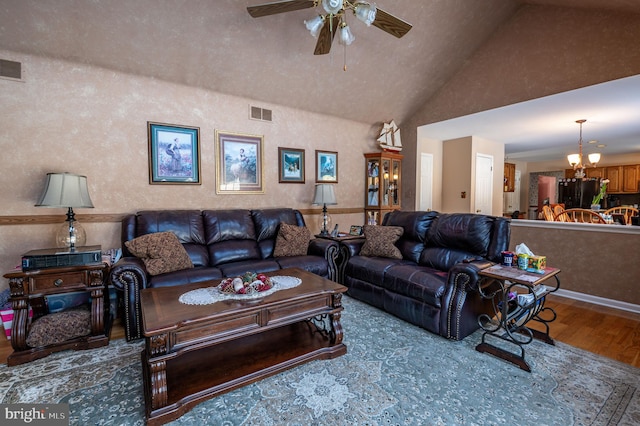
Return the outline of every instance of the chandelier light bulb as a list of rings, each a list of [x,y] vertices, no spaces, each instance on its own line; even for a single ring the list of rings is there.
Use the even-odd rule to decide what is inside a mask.
[[[304,22],[306,26],[306,27],[310,32],[313,37],[317,37],[319,34],[324,24],[324,18],[319,15],[314,18],[310,20],[306,21],[306,19]]]
[[[349,26],[343,23],[340,28],[339,38],[339,42],[344,45],[350,45],[355,39],[355,37],[352,33]]]
[[[325,11],[329,14],[337,14],[343,7],[343,0],[322,0],[322,5]]]
[[[595,166],[600,160],[601,158],[601,154],[599,153],[592,153],[588,155],[589,162],[593,165]]]
[[[355,13],[357,18],[368,26],[370,26],[375,20],[377,10],[375,6],[367,3],[356,3],[355,8]]]

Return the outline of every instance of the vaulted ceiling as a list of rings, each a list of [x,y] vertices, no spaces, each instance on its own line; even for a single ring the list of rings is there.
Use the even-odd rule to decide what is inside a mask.
[[[356,40],[346,49],[335,41],[329,55],[313,56],[316,41],[305,28],[303,21],[314,17],[315,11],[308,9],[257,18],[250,17],[245,7],[266,2],[262,0],[116,0],[105,1],[71,0],[0,0],[0,49],[62,59],[204,88],[219,92],[253,99],[269,106],[282,105],[369,123],[381,122],[393,118],[399,123],[410,117],[450,79],[485,41],[520,8],[531,4],[583,8],[594,8],[640,13],[640,1],[634,0],[378,0],[376,6],[414,25],[408,34],[399,39],[375,27],[367,27],[355,19],[349,20]]]

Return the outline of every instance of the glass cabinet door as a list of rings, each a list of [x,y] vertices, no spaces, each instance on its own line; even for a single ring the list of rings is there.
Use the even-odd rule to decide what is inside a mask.
[[[370,159],[367,163],[367,188],[368,188],[366,204],[368,206],[380,206],[380,165],[379,160],[375,159]]]
[[[383,206],[390,206],[390,161],[387,159],[383,159],[382,162],[383,173],[382,174],[382,186],[383,190],[382,194],[383,198],[382,203]]]
[[[400,160],[392,160],[392,171],[390,187],[391,195],[391,201],[393,206],[398,206],[400,203],[399,193],[400,189],[399,187],[400,179]]]

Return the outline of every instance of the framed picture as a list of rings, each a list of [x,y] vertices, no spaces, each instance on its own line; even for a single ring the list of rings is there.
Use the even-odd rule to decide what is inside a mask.
[[[316,150],[316,182],[329,183],[338,183],[338,152]]]
[[[216,159],[217,179],[216,194],[255,194],[264,193],[263,178],[263,136],[216,131],[216,148],[217,154]]]
[[[359,236],[363,234],[363,227],[361,226],[355,225],[351,225],[350,228],[349,235],[355,236]]]
[[[295,149],[278,147],[279,158],[278,164],[279,166],[279,183],[305,183],[305,160],[304,156],[305,152],[304,149]]]
[[[151,122],[147,122],[148,132],[149,176],[150,184],[201,184],[200,173],[200,149],[199,128]]]

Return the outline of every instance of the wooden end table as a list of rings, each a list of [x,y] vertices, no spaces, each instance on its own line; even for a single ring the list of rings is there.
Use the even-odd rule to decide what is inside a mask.
[[[104,296],[106,289],[106,279],[108,267],[103,262],[78,266],[60,267],[12,272],[4,275],[9,281],[11,296],[10,300],[14,314],[11,335],[11,342],[14,352],[7,357],[7,366],[13,366],[42,358],[54,352],[70,349],[89,349],[108,345],[109,340],[105,317],[106,312]],[[43,300],[44,296],[73,292],[86,291],[91,293],[91,333],[87,336],[72,339],[59,343],[36,348],[29,347],[26,342],[28,327],[29,308],[33,305],[34,311],[34,321],[37,316],[45,314]]]
[[[217,286],[221,280],[177,286],[144,289],[140,292],[145,346],[142,355],[143,377],[147,425],[162,424],[179,417],[197,404],[218,395],[312,360],[335,358],[346,353],[340,321],[342,308],[341,299],[346,287],[298,268],[291,268],[265,274],[272,276],[276,275],[293,276],[301,279],[302,283],[293,288],[280,290],[259,299],[225,300],[206,305],[192,305],[180,303],[179,297],[190,290]]]
[[[527,372],[531,372],[531,368],[525,359],[524,345],[528,344],[535,338],[553,346],[555,341],[549,335],[549,323],[556,319],[556,313],[552,308],[544,306],[547,295],[558,290],[560,286],[559,269],[547,267],[542,274],[530,272],[513,267],[501,265],[494,265],[479,272],[480,278],[478,285],[480,294],[483,298],[492,300],[493,313],[489,314],[481,314],[477,320],[483,332],[481,343],[476,346],[477,351],[491,354],[514,364]],[[519,354],[487,342],[488,338],[498,338],[519,348]],[[526,326],[529,321],[535,321],[541,323],[545,326],[545,332],[531,329]]]

